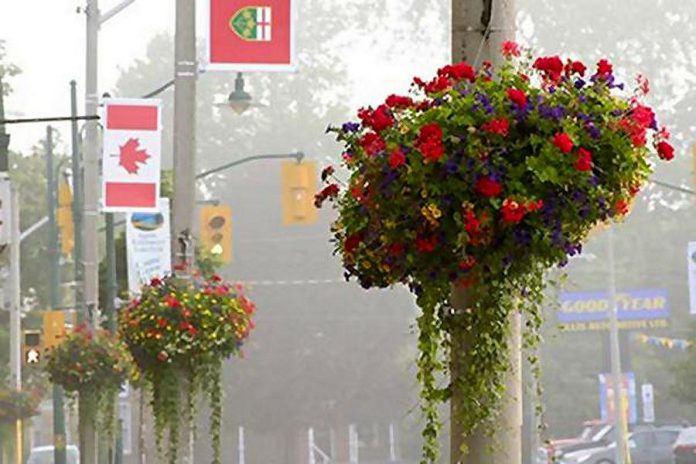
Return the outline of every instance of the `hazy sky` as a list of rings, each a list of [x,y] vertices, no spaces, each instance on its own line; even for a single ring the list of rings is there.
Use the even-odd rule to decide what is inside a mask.
[[[83,100],[85,15],[76,10],[85,4],[85,0],[0,0],[0,38],[6,41],[8,61],[21,66],[23,73],[13,81],[14,92],[7,100],[6,107],[10,117],[34,117],[58,115],[68,115],[70,110],[69,81],[74,78],[78,83],[79,109],[82,114]],[[120,69],[127,67],[133,60],[144,56],[147,44],[153,36],[164,31],[173,32],[175,13],[174,0],[138,0],[103,26],[99,35],[99,88],[100,94],[114,86]],[[442,53],[412,51],[419,60],[402,60],[397,67],[385,61],[383,50],[376,50],[373,44],[357,41],[349,56],[344,56],[349,62],[350,76],[354,84],[354,106],[382,98],[397,88],[406,89],[413,73],[429,72],[442,62]],[[11,126],[12,141],[10,146],[16,150],[26,151],[46,132],[43,124],[23,124]],[[118,4],[121,0],[100,0],[100,9],[104,12]],[[66,142],[69,138],[69,124],[61,123],[57,126]],[[365,79],[372,81],[370,86],[364,86]],[[198,29],[199,36],[203,29],[200,25]],[[198,17],[199,23],[202,16],[199,11]]]

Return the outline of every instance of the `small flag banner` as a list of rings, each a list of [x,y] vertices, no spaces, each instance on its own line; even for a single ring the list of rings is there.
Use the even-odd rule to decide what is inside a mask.
[[[683,351],[687,349],[692,345],[691,341],[684,339],[678,339],[663,337],[650,336],[645,334],[638,333],[633,335],[633,339],[643,344],[649,344],[655,346],[659,346],[670,349],[679,349]]]

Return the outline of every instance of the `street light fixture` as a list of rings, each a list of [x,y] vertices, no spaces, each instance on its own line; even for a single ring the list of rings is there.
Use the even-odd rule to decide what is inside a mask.
[[[247,110],[251,105],[252,96],[244,90],[244,80],[241,72],[238,72],[235,81],[235,86],[234,91],[229,94],[227,102],[227,105],[238,114],[241,114]]]

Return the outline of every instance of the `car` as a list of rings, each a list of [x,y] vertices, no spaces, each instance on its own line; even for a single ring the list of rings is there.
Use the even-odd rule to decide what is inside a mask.
[[[628,442],[632,464],[673,464],[673,446],[683,428],[678,426],[651,427],[640,428],[630,434]],[[566,454],[558,461],[562,464],[615,464],[616,441],[607,446],[580,450]]]
[[[674,463],[677,464],[696,464],[696,427],[688,427],[681,431],[677,440],[674,445],[673,449]]]
[[[28,459],[27,464],[54,464],[54,446],[40,446],[32,448]],[[79,464],[79,451],[77,446],[73,445],[68,445],[66,448],[66,464]]]

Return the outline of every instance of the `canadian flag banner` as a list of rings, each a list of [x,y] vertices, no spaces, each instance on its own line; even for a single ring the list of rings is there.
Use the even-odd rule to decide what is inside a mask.
[[[207,10],[206,20],[207,30],[207,56],[203,66],[211,70],[254,71],[287,71],[295,69],[294,36],[293,22],[295,0],[204,0]]]
[[[102,117],[103,124],[102,185],[102,211],[107,212],[157,212],[160,184],[161,148],[161,101],[156,99],[110,99],[103,99]]]

